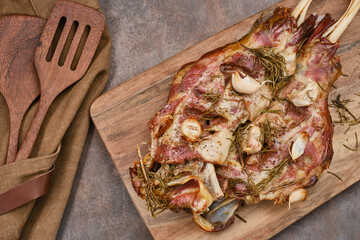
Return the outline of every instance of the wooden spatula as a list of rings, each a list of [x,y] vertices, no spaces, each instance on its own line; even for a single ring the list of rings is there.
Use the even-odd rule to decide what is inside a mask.
[[[37,49],[35,55],[35,65],[40,79],[41,93],[38,109],[17,155],[16,160],[23,160],[29,157],[37,137],[39,131],[48,109],[55,98],[65,89],[83,77],[88,68],[98,46],[105,24],[104,16],[99,12],[87,6],[69,1],[59,1],[55,6],[46,24]]]
[[[23,117],[30,105],[37,97],[40,93],[40,86],[38,77],[34,63],[34,57],[35,51],[46,22],[45,19],[29,16],[13,15],[5,16],[0,19],[0,90],[8,106],[10,115],[10,130],[7,156],[6,163],[14,162],[17,152],[19,131]]]

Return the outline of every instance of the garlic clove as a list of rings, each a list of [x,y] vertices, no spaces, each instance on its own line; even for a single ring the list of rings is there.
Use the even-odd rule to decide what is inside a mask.
[[[158,130],[156,134],[156,137],[159,137],[163,135],[166,131],[173,123],[174,119],[172,115],[166,115],[161,119]]]
[[[307,191],[305,189],[301,188],[297,189],[290,193],[289,200],[289,211],[290,209],[290,204],[294,202],[303,201],[305,201],[307,198]]]
[[[262,84],[261,84],[258,82],[253,78],[247,75],[243,78],[240,76],[239,72],[236,72],[232,74],[232,85],[235,90],[239,93],[246,94],[252,94],[258,91]]]
[[[313,83],[311,83],[311,87],[310,85],[307,92],[307,96],[314,102],[317,98],[319,93],[319,86],[318,88],[317,84]]]
[[[194,221],[198,224],[199,227],[208,232],[212,232],[215,228],[211,223],[199,214],[194,214],[193,217]]]
[[[308,133],[304,132],[302,132],[296,139],[293,143],[290,154],[293,160],[295,160],[301,156],[304,153],[306,146],[309,141],[309,137],[310,137]]]
[[[251,165],[259,163],[260,157],[258,154],[253,154],[246,158],[246,163],[247,165]]]
[[[190,142],[196,142],[199,138],[202,132],[201,126],[196,117],[190,117],[186,119],[185,119],[181,125],[181,132],[184,137]]]
[[[244,148],[244,151],[248,154],[253,154],[259,152],[262,148],[263,147],[262,140],[263,137],[261,132],[261,128],[257,126],[251,126],[249,129],[248,139],[248,143],[247,147]]]
[[[312,83],[308,83],[304,89],[300,90],[294,90],[290,93],[292,94],[288,94],[288,97],[293,104],[298,107],[310,106],[311,105],[315,102],[319,94],[319,89],[318,85],[314,82],[310,82]]]
[[[292,103],[297,107],[302,107],[309,106],[313,103],[308,99],[302,99],[292,98],[289,96],[288,96]]]

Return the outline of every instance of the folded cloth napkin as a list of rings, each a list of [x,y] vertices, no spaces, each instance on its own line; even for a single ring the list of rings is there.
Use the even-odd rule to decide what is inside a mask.
[[[0,216],[0,239],[55,239],[70,193],[90,123],[89,113],[91,104],[102,92],[108,79],[110,70],[110,56],[111,42],[109,32],[106,27],[93,60],[87,72],[83,78],[56,98],[49,110],[42,126],[30,159],[12,163],[5,165],[9,130],[9,114],[7,106],[0,93],[0,194],[48,171],[55,165],[49,192],[45,195],[7,213]],[[31,15],[44,18],[48,18],[53,7],[57,1],[53,0],[0,0],[0,16],[11,14],[18,14]],[[31,106],[27,113],[22,124],[20,136],[20,144],[25,135],[37,108],[37,102]],[[75,0],[75,2],[87,5],[100,11],[98,0]]]

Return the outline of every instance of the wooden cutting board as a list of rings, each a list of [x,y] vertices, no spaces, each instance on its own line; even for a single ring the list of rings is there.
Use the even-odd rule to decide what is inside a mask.
[[[177,214],[167,211],[153,218],[146,209],[145,202],[137,196],[132,188],[128,170],[137,159],[136,145],[150,140],[147,122],[166,102],[173,75],[183,64],[198,59],[202,54],[231,42],[235,41],[248,32],[251,25],[260,15],[259,13],[191,47],[109,91],[97,99],[91,107],[91,116],[98,131],[136,207],[149,230],[155,239],[266,239],[271,237],[356,182],[360,180],[360,151],[350,151],[344,147],[343,143],[351,147],[355,146],[355,131],[360,137],[360,124],[352,127],[344,134],[348,127],[347,125],[336,125],[334,137],[334,157],[329,170],[341,177],[343,182],[325,171],[317,184],[308,190],[308,201],[292,204],[290,211],[287,205],[275,205],[271,202],[262,202],[258,204],[242,207],[238,213],[248,222],[244,223],[238,220],[226,231],[215,233],[207,233],[201,230],[192,220],[190,215],[184,214]],[[332,90],[330,99],[334,99],[337,93],[355,100],[348,105],[356,116],[360,116],[360,97],[353,94],[360,92],[360,13],[341,38],[341,47],[338,51],[343,67],[343,71],[348,77],[341,76],[335,84],[337,88]],[[327,12],[338,18],[344,13],[350,1],[346,0],[338,0],[318,1],[314,0],[308,11],[320,14]],[[272,10],[277,6],[295,7],[298,0],[286,0],[268,9]],[[338,120],[334,109],[331,109],[333,119]]]

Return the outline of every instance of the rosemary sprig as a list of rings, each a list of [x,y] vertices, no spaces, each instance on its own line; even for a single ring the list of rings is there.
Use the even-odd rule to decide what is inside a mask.
[[[153,217],[165,210],[170,208],[169,201],[159,196],[156,192],[163,192],[167,190],[167,186],[163,181],[161,177],[154,172],[152,172],[144,165],[142,156],[141,155],[140,148],[137,146],[140,167],[137,168],[137,175],[139,179],[141,179],[144,185],[145,196],[145,200],[147,205],[147,208],[150,212]]]
[[[290,80],[291,76],[287,76],[286,61],[282,55],[276,53],[269,48],[262,47],[260,48],[247,48],[246,46],[242,45],[245,49],[256,55],[260,63],[265,69],[265,79],[271,81],[270,85],[272,92],[273,96],[277,95],[278,91],[283,88],[286,83]]]
[[[333,175],[341,181],[343,181],[338,175],[332,172],[328,171],[326,172]]]
[[[322,86],[321,86],[319,82],[315,81],[319,87],[324,93],[325,91]]]
[[[241,179],[231,179],[231,183],[245,183],[248,190],[247,192],[234,191],[234,193],[238,193],[238,194],[254,196],[258,195],[275,177],[279,175],[284,168],[289,162],[289,159],[286,159],[282,161],[272,169],[259,169],[262,171],[267,171],[269,172],[267,178],[264,179],[260,182],[256,184],[251,180],[251,172],[248,176],[248,180],[246,181],[245,181]],[[300,182],[304,180],[305,179],[301,179],[299,180],[294,182],[286,183],[270,190],[270,191],[274,191],[284,187],[299,183]],[[230,185],[230,181],[228,186],[233,186],[237,185]]]
[[[271,180],[272,180],[279,174],[280,174],[283,169],[289,161],[290,160],[286,159],[282,161],[277,165],[273,168],[268,170],[267,169],[263,169],[263,171],[269,171],[268,177],[264,179],[260,182],[254,186],[253,190],[254,191],[252,192],[257,194],[265,188]]]
[[[208,111],[205,111],[205,112],[201,114],[200,119],[205,120],[212,120],[218,116],[209,115],[215,111],[215,104],[220,100],[221,96],[221,94],[217,93],[217,90],[215,93],[211,92],[207,92],[203,95],[206,100],[212,103]]]
[[[200,117],[201,120],[210,121],[214,119],[215,118],[217,117],[215,116],[213,116],[209,114],[213,111],[210,110],[208,111],[207,111],[201,114]]]
[[[274,188],[273,188],[270,190],[271,192],[279,190],[279,189],[287,187],[293,185],[297,184],[305,180],[303,179],[303,178],[296,181],[292,182],[284,183]]]
[[[258,153],[275,152],[277,152],[273,149],[272,149],[267,145],[263,147]]]
[[[350,128],[350,126],[345,130],[344,134],[346,134]]]
[[[260,95],[267,100],[271,101],[272,99],[269,98],[262,94]]]
[[[341,95],[339,93],[336,98],[333,100],[331,100],[332,104],[329,106],[337,108],[336,111],[338,113],[339,117],[339,121],[335,121],[335,122],[340,123],[349,123],[352,125],[358,124],[359,123],[359,119],[353,115],[349,109],[348,110],[347,104],[351,102],[353,100],[347,99],[341,99]],[[350,120],[348,116],[346,116],[345,112],[349,114],[353,119],[354,120]]]
[[[243,157],[243,153],[244,155],[241,145],[241,143],[243,136],[244,131],[249,127],[250,123],[248,121],[244,123],[239,125],[233,133],[234,135],[234,139],[230,146],[230,152],[233,147],[236,147],[237,153],[238,151],[239,159],[240,163],[242,167],[244,166]]]
[[[344,144],[343,145],[344,147],[352,151],[357,151],[359,146],[358,137],[356,131],[355,134],[355,148],[352,148]]]
[[[240,214],[235,213],[235,217],[236,217],[240,220],[245,223],[247,223],[247,221],[239,215]]]
[[[206,100],[210,102],[215,103],[219,101],[221,94],[216,93],[218,92],[213,93],[211,92],[207,92],[203,95]]]
[[[274,99],[282,103],[285,101],[287,101],[287,99],[285,98],[280,98],[276,96],[274,96]]]
[[[351,148],[348,146],[344,144],[342,145],[349,150],[354,151],[356,151],[356,149]]]
[[[228,186],[231,188],[240,183],[246,184],[246,181],[240,178],[228,178]]]
[[[278,113],[283,111],[281,110],[272,110],[268,107],[269,108],[265,108],[265,109],[261,111],[261,114],[266,113]]]
[[[262,131],[262,136],[266,137],[264,142],[267,143],[271,142],[275,136],[278,131],[277,129],[272,127],[270,122],[266,117],[266,120],[264,126],[263,124],[261,129]]]
[[[213,107],[212,107],[207,111],[205,112],[200,115],[200,119],[203,120],[207,121],[208,120],[210,121],[216,118],[221,117],[225,118],[226,120],[226,117],[220,113],[215,111]],[[216,113],[215,115],[212,113]]]

